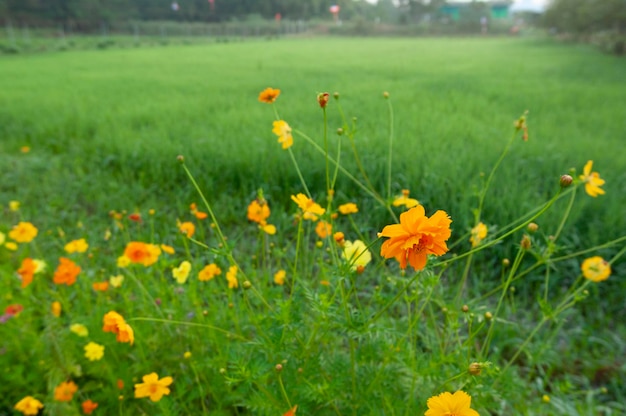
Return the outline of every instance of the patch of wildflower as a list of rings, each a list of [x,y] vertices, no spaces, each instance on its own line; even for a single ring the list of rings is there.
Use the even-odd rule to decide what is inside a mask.
[[[147,267],[155,263],[158,259],[161,253],[161,250],[158,246],[141,242],[129,242],[125,248],[123,256],[131,263],[141,264]],[[118,258],[118,266],[121,264]]]
[[[273,235],[276,233],[276,228],[274,225],[266,223],[269,217],[271,212],[268,204],[266,200],[260,195],[257,199],[253,200],[249,205],[247,209],[247,216],[248,220],[255,222],[259,224],[259,228],[268,234]]]
[[[160,380],[157,373],[154,372],[142,377],[143,383],[135,384],[134,398],[140,398],[149,397],[152,402],[157,402],[161,399],[163,395],[169,395],[170,391],[169,387],[173,382],[173,378],[168,376],[161,379]]]

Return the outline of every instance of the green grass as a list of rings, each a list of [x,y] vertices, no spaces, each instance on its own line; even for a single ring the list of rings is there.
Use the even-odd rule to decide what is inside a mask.
[[[445,381],[466,368],[472,337],[467,321],[481,326],[483,312],[494,309],[498,296],[480,298],[500,283],[500,259],[516,257],[518,237],[475,255],[466,298],[454,300],[463,267],[455,265],[442,275],[430,271],[372,328],[363,328],[367,314],[386,304],[409,279],[381,262],[359,278],[357,302],[347,316],[332,292],[314,283],[300,288],[301,305],[282,299],[282,288],[265,285],[277,267],[290,269],[296,252],[291,195],[302,191],[299,178],[272,133],[273,108],[257,101],[258,92],[268,86],[282,89],[276,105],[281,117],[322,144],[322,113],[315,100],[317,92],[338,92],[347,119],[355,118],[355,142],[376,189],[386,194],[388,107],[381,93],[388,90],[394,113],[393,195],[408,187],[429,213],[442,208],[454,219],[452,242],[464,238],[473,224],[478,191],[511,136],[515,119],[529,109],[530,140],[515,139],[487,194],[481,219],[496,231],[555,195],[560,176],[574,167],[578,175],[589,158],[605,180],[606,195],[593,199],[579,191],[560,240],[561,254],[580,251],[625,235],[626,159],[623,154],[626,61],[580,46],[566,46],[535,39],[351,39],[317,38],[141,48],[51,52],[0,57],[0,205],[16,199],[23,203],[19,216],[36,224],[41,233],[34,248],[21,248],[18,256],[46,257],[50,275],[66,241],[87,235],[93,257],[80,263],[91,282],[118,273],[115,262],[128,239],[175,245],[178,254],[145,271],[133,268],[127,275],[128,289],[95,298],[87,281],[66,289],[39,282],[25,293],[12,277],[20,262],[7,251],[1,253],[3,281],[7,288],[6,302],[44,302],[46,311],[24,313],[24,325],[15,319],[0,327],[13,366],[4,365],[1,410],[28,394],[48,392],[48,411],[69,414],[71,408],[52,404],[50,390],[63,378],[80,379],[81,394],[97,397],[105,414],[197,414],[201,402],[217,414],[275,414],[287,410],[273,366],[289,356],[284,377],[303,414],[420,414],[428,397],[442,389],[469,388],[481,414],[619,414],[624,398],[624,334],[618,323],[626,283],[617,277],[591,288],[588,298],[553,322],[516,359],[513,355],[541,316],[535,299],[543,297],[543,269],[515,283],[516,295],[507,296],[489,358],[499,367],[514,358],[514,366],[499,381],[501,388],[487,387],[498,376],[495,369],[457,385]],[[254,283],[271,302],[275,315],[268,314],[257,297],[194,281],[184,291],[171,285],[171,269],[188,257],[196,266],[224,256],[210,254],[176,235],[176,219],[189,219],[189,203],[201,201],[175,158],[183,154]],[[236,343],[208,329],[134,321],[139,345],[134,349],[121,347],[100,331],[102,314],[115,307],[127,317],[154,317],[216,325],[244,336],[248,343]],[[132,394],[132,382],[152,371],[175,376],[174,395],[155,406],[135,400],[112,401],[115,379],[125,379],[127,400]],[[342,175],[337,187],[337,202],[355,201],[360,205],[359,229],[370,241],[391,220],[387,212]],[[246,207],[262,187],[281,237],[271,246],[268,266],[252,225],[245,223]],[[296,135],[293,151],[315,198],[324,201],[325,159]],[[64,327],[79,319],[117,358],[91,365],[82,358],[82,347]],[[314,281],[348,277],[324,264],[325,251],[309,246],[300,271]],[[579,258],[555,270],[548,288],[556,303],[579,272]],[[345,137],[333,134],[342,123],[331,98],[329,113],[330,147],[343,140],[342,162],[350,172],[357,172]],[[111,210],[146,213],[157,210],[146,225],[129,224],[128,233],[117,230],[108,215]],[[533,244],[547,245],[539,235],[553,233],[567,205],[566,197],[538,221],[541,231]],[[68,311],[63,323],[45,316],[50,300],[60,300]],[[0,230],[6,233],[19,217],[5,209]],[[200,227],[201,240],[216,248],[218,242],[209,227]],[[376,389],[353,385],[353,379],[371,380]],[[612,265],[615,277],[626,271],[622,259]],[[457,311],[466,302],[475,314],[471,318]],[[320,344],[309,351],[298,351],[304,341]],[[101,240],[107,227],[115,231],[111,242]],[[598,252],[607,259],[617,252],[615,247]],[[425,323],[413,314],[423,304]],[[188,365],[181,357],[188,349],[194,353]],[[549,406],[540,402],[543,393],[554,398]],[[161,308],[153,307],[155,297],[164,301]],[[31,146],[29,154],[20,153],[20,146]]]

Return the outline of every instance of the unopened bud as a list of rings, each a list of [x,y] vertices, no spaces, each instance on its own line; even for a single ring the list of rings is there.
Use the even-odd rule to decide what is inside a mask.
[[[338,100],[340,96],[338,92],[334,92],[333,97],[337,100]]]
[[[283,369],[283,365],[279,363],[280,364],[276,364],[275,369],[277,372],[281,372]]]
[[[504,267],[508,267],[510,264],[510,260],[508,258],[504,258],[502,261],[503,268]]]
[[[492,313],[490,312],[485,312],[484,317],[486,320],[490,321],[493,317]]]
[[[342,136],[344,132],[343,128],[338,128],[337,131],[337,135],[341,136],[341,134]]]
[[[560,179],[560,184],[561,188],[565,188],[570,186],[572,184],[573,180],[572,176],[565,174],[567,175],[562,175]]]
[[[474,362],[470,364],[468,370],[471,375],[475,375],[476,376],[480,375],[480,374],[482,370],[482,366],[480,363]]]
[[[178,154],[177,159],[180,163],[184,163],[184,156],[180,155],[179,156]]]
[[[539,227],[536,223],[532,222],[527,225],[527,231],[531,233],[535,233],[538,229]]]
[[[224,368],[220,368],[219,371],[220,374],[222,375],[226,374],[226,371],[228,371]]]
[[[522,249],[526,250],[530,249],[531,245],[531,240],[529,236],[528,235],[524,235],[520,243]]]
[[[383,97],[386,99],[390,98],[389,97],[389,93],[386,91],[384,92],[383,93]]]
[[[461,309],[462,311],[462,312],[466,313],[469,312],[469,308],[468,305],[463,305]]]
[[[243,288],[246,289],[246,290],[251,288],[252,286],[251,282],[247,280],[242,283]]]
[[[317,97],[317,100],[321,108],[325,108],[329,100],[329,93],[325,92],[323,93],[319,93]]]

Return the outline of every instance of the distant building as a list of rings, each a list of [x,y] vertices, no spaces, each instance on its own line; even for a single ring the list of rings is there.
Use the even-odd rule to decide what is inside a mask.
[[[513,2],[504,0],[505,1],[488,1],[471,3],[467,2],[458,2],[452,1],[448,2],[441,7],[440,12],[443,15],[454,21],[459,20],[463,9],[474,6],[476,4],[484,4],[489,10],[491,19],[508,19],[511,15],[510,9]]]

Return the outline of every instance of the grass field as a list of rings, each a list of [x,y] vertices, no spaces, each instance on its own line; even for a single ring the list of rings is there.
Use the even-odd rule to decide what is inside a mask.
[[[53,52],[0,57],[0,205],[4,206],[0,230],[6,234],[19,219],[34,222],[40,231],[36,246],[1,252],[4,303],[49,303],[58,299],[67,311],[64,323],[25,309],[22,324],[15,318],[0,326],[3,342],[0,414],[26,395],[38,393],[50,414],[73,414],[79,407],[53,401],[51,392],[61,379],[78,379],[82,398],[98,398],[101,414],[278,414],[299,403],[298,414],[420,414],[437,388],[469,390],[481,414],[619,414],[624,411],[626,334],[622,325],[625,263],[621,258],[612,264],[613,278],[589,289],[586,299],[545,325],[520,356],[513,353],[542,318],[538,303],[546,283],[551,298],[567,297],[580,268],[580,259],[563,262],[548,280],[545,270],[530,273],[511,291],[500,265],[503,258],[516,259],[521,233],[442,272],[430,271],[419,284],[382,262],[374,245],[375,268],[359,277],[373,289],[355,288],[347,277],[348,294],[305,282],[298,293],[308,306],[295,306],[281,286],[261,287],[279,267],[318,281],[345,274],[324,265],[338,261],[327,241],[330,257],[314,245],[300,247],[290,196],[304,191],[288,153],[281,150],[272,132],[273,108],[256,100],[260,91],[269,86],[282,90],[275,105],[282,119],[323,146],[323,120],[316,93],[329,91],[328,125],[331,154],[342,139],[342,163],[349,172],[358,172],[346,136],[338,136],[335,129],[348,126],[376,191],[396,195],[407,187],[429,213],[444,209],[453,219],[451,241],[467,241],[481,189],[514,131],[512,122],[528,109],[529,141],[515,140],[490,185],[480,219],[496,231],[550,199],[559,190],[559,177],[575,167],[577,178],[588,159],[605,180],[605,195],[593,199],[580,190],[574,199],[562,198],[538,222],[546,248],[565,211],[569,213],[557,243],[561,254],[578,252],[625,236],[626,158],[624,152],[626,101],[626,61],[583,46],[559,45],[539,39],[365,39],[305,38],[192,45]],[[202,201],[175,157],[182,154],[241,259],[261,297],[235,295],[223,287],[206,288],[194,280],[185,291],[171,286],[171,270],[187,257],[194,265],[228,257],[221,250],[207,252],[177,234],[176,221],[189,219],[189,204]],[[80,282],[81,291],[40,282],[24,291],[14,276],[23,257],[46,257],[50,276],[66,242],[83,236],[90,242],[92,256],[80,264],[91,281],[118,274],[115,261],[129,240],[172,244],[178,253],[149,271],[134,269],[125,275],[130,289],[94,297],[90,283]],[[359,205],[359,232],[373,242],[377,232],[393,221],[388,211],[341,174],[335,189],[338,203],[353,201]],[[127,318],[151,317],[212,325],[229,330],[228,338],[216,330],[133,320],[138,345],[122,349],[99,330],[103,314],[118,306]],[[315,200],[325,201],[326,173],[324,156],[295,134],[293,152]],[[246,208],[261,187],[272,208],[272,222],[281,231],[272,246],[246,221]],[[152,371],[175,377],[171,396],[154,404],[131,399],[133,383]],[[81,345],[64,329],[79,318],[114,355],[96,363],[84,362]],[[502,282],[506,294],[490,351],[471,352],[479,334],[471,325],[489,327],[481,314],[499,307],[498,296],[483,297]],[[479,377],[457,378],[461,360],[493,361],[494,367]],[[389,102],[393,109],[393,172],[390,191],[387,184]],[[141,212],[145,225],[124,221],[124,230],[117,229],[110,211]],[[363,328],[366,315],[389,303],[394,305],[377,326]],[[216,248],[219,240],[211,227],[198,227],[199,239]],[[476,317],[455,312],[439,323],[436,310],[459,311],[461,304],[469,304]],[[621,243],[592,253],[608,259],[625,246]],[[462,274],[471,282],[462,299],[454,296]],[[331,94],[337,90],[348,124],[344,125]],[[113,386],[117,378],[127,382],[120,401]],[[405,284],[408,293],[397,306],[394,290]],[[12,199],[22,203],[17,214],[7,207]],[[273,366],[289,357],[278,377]],[[114,231],[110,243],[101,239],[107,229]],[[417,330],[421,312],[429,321]],[[511,361],[512,372],[496,372]],[[532,266],[530,254],[518,267]],[[270,299],[271,315],[260,298]],[[309,323],[307,316],[327,319]]]

